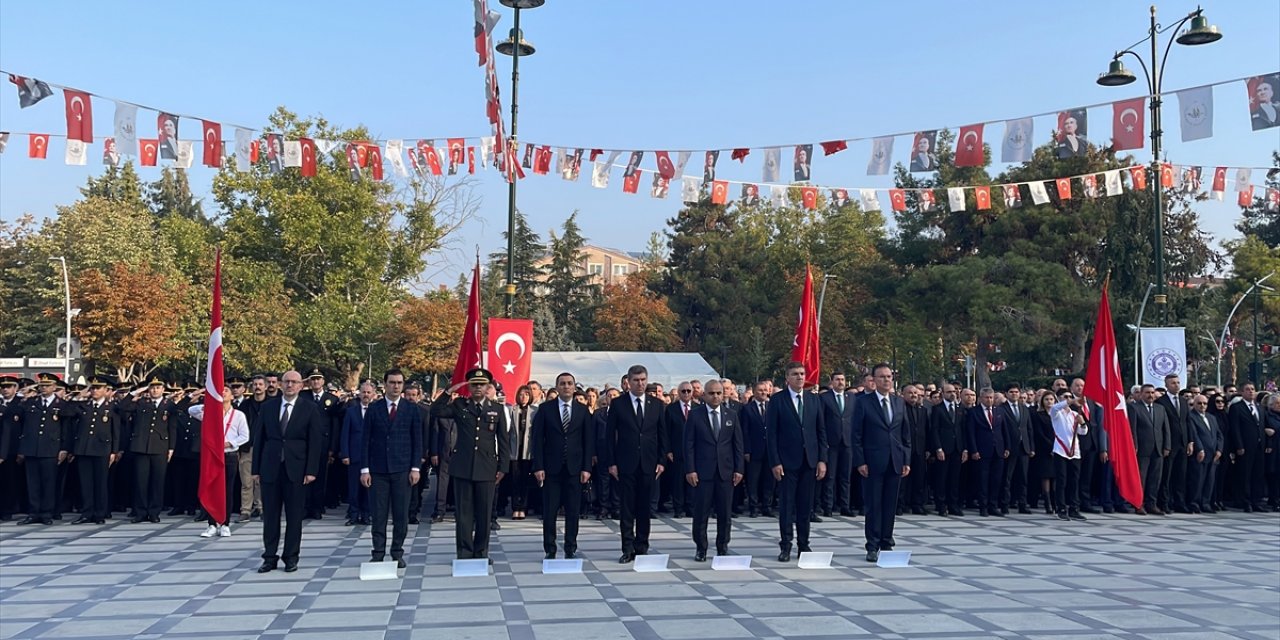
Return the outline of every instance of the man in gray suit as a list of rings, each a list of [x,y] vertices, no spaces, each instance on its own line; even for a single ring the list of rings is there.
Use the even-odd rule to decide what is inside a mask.
[[[1164,408],[1155,402],[1156,394],[1155,387],[1150,384],[1143,384],[1138,394],[1138,401],[1129,403],[1128,410],[1144,497],[1144,508],[1139,508],[1134,512],[1138,515],[1145,515],[1149,512],[1156,515],[1166,515],[1158,506],[1156,500],[1162,474],[1164,460],[1169,454],[1170,433],[1169,420]]]
[[[1187,471],[1187,507],[1191,513],[1216,512],[1212,504],[1215,472],[1221,458],[1225,441],[1224,433],[1215,416],[1207,413],[1208,399],[1203,395],[1198,395],[1193,398],[1187,420],[1188,434],[1190,441],[1187,451],[1190,455]]]

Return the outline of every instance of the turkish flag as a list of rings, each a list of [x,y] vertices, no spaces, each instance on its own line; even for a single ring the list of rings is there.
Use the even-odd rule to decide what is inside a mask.
[[[675,174],[675,169],[673,164],[667,151],[656,151],[655,155],[657,166],[657,172],[664,180],[671,180]]]
[[[990,195],[990,186],[977,186],[975,189],[975,196],[978,210],[987,210],[991,208]]]
[[[317,168],[317,151],[315,143],[312,139],[306,138],[300,138],[301,154],[301,164],[300,171],[302,176],[307,177],[315,177]]]
[[[382,181],[384,177],[381,149],[376,143],[367,143],[361,147],[365,152],[366,163],[371,169],[372,176],[375,181]]]
[[[158,146],[158,139],[145,139],[139,138],[138,140],[140,153],[139,154],[141,166],[156,166],[157,162]]]
[[[1095,328],[1094,339],[1085,376],[1084,395],[1101,406],[1103,413],[1102,425],[1108,436],[1110,450],[1109,454],[1120,495],[1134,506],[1140,508],[1143,503],[1143,492],[1126,404],[1126,388],[1121,377],[1107,290],[1109,283],[1109,276],[1104,282]]]
[[[216,254],[211,309],[211,331],[208,343],[208,352],[200,436],[201,447],[198,488],[198,496],[202,507],[215,522],[227,522],[226,474],[223,451],[229,425],[223,414],[224,376],[221,299],[221,258],[220,250]]]
[[[50,135],[48,134],[34,134],[29,134],[29,145],[28,152],[29,158],[40,159],[46,159]]]
[[[1113,149],[1117,151],[1121,150],[1142,149],[1144,145],[1144,126],[1145,96],[1128,100],[1113,103]]]
[[[741,162],[745,162],[745,158],[749,155],[751,149],[745,148],[734,148],[731,153],[731,159],[735,160],[739,160]]]
[[[821,146],[824,152],[824,156],[828,156],[843,150],[847,149],[847,143],[843,140],[838,140],[834,141],[822,142]]]
[[[252,140],[250,146],[250,163],[257,163],[259,159],[260,147],[260,140]]]
[[[507,404],[513,404],[516,400],[516,390],[529,382],[533,347],[533,321],[528,319],[489,318],[489,343],[487,353],[487,362],[496,383],[503,387]]]
[[[79,140],[89,144],[93,141],[91,100],[89,94],[71,89],[64,89],[67,130],[67,140]]]
[[[820,377],[820,343],[814,298],[812,269],[810,264],[807,269],[799,310],[799,316],[793,341],[791,360],[805,365],[805,386],[818,385]]]
[[[1163,188],[1172,188],[1174,185],[1174,173],[1172,165],[1168,162],[1160,164],[1160,183]]]
[[[954,162],[955,167],[974,167],[983,165],[984,155],[983,138],[984,124],[976,124],[961,127],[956,146]]]
[[[1238,193],[1238,199],[1237,204],[1243,208],[1252,206],[1254,185],[1249,185]]]
[[[903,189],[890,189],[889,193],[891,201],[891,207],[893,211],[906,211],[905,196]]]
[[[534,174],[545,175],[549,173],[553,157],[552,149],[549,145],[545,145],[536,149],[533,170]]]
[[[801,189],[802,193],[802,205],[804,208],[809,210],[816,209],[817,205],[818,190],[817,187],[804,187]]]
[[[632,172],[630,176],[624,176],[623,185],[622,189],[624,193],[633,194],[637,193],[643,171],[641,170],[637,170]]]
[[[1066,200],[1071,198],[1071,178],[1057,178],[1055,182],[1059,199]]]
[[[1139,191],[1146,190],[1146,171],[1145,167],[1140,166],[1130,167],[1131,177],[1134,189]]]
[[[479,286],[480,276],[480,267],[478,259],[474,268],[463,335],[451,380],[453,386],[467,381],[466,373],[471,369],[482,366],[482,330]]]
[[[603,154],[603,149],[591,149],[589,155],[589,161],[594,163],[599,156]]]
[[[418,145],[419,151],[423,157],[429,170],[435,176],[443,175],[438,154],[430,141],[423,140],[419,140]]]
[[[1225,183],[1227,171],[1227,167],[1216,167],[1214,173],[1212,184],[1212,191],[1217,192],[1225,192]]]
[[[723,205],[727,203],[728,197],[728,182],[724,180],[713,180],[711,188],[711,203]]]
[[[451,138],[447,140],[449,155],[449,163],[452,165],[462,164],[465,160],[464,156],[465,142],[464,138]]]
[[[203,165],[216,168],[221,167],[222,157],[221,127],[219,123],[202,120],[203,142]]]

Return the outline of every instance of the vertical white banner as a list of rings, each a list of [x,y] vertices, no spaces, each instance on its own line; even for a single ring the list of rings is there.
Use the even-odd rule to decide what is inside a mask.
[[[1141,328],[1143,384],[1152,384],[1159,388],[1164,386],[1164,378],[1168,375],[1178,375],[1183,383],[1187,384],[1186,369],[1186,356],[1185,329],[1181,327],[1169,328]]]

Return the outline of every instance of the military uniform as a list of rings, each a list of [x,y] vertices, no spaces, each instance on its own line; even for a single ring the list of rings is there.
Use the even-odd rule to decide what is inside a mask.
[[[456,433],[456,444],[449,453],[450,473],[454,489],[456,508],[456,545],[458,559],[488,558],[490,523],[497,474],[509,464],[510,450],[506,412],[502,404],[487,400],[475,401],[470,398],[459,398],[450,402],[449,394],[442,394],[432,405],[432,417],[452,419]],[[472,369],[467,375],[469,384],[492,384],[492,374],[483,369]]]
[[[79,411],[68,402],[57,397],[52,391],[52,387],[57,384],[57,378],[50,374],[40,374],[37,379],[42,391],[49,390],[49,394],[32,398],[23,403],[22,412],[18,419],[21,425],[17,451],[25,461],[30,507],[28,516],[20,524],[52,524],[52,517],[56,507],[58,465],[65,457],[70,440],[70,424]]]
[[[108,498],[108,472],[112,456],[120,447],[120,422],[114,404],[108,400],[91,400],[80,407],[80,414],[72,434],[71,452],[74,456],[80,484],[82,505],[81,517],[72,524],[92,523],[103,524],[110,513]],[[96,377],[90,380],[90,388],[108,387],[107,380]]]
[[[318,478],[307,487],[306,512],[306,519],[321,519],[326,507],[326,495],[330,476],[334,476],[333,482],[345,483],[347,479],[345,473],[333,474],[330,468],[335,464],[342,466],[340,461],[333,458],[337,450],[345,407],[336,395],[327,391],[317,394],[309,389],[300,393],[299,397],[316,403],[323,418],[322,423],[324,428],[323,443],[326,453],[322,458]],[[308,375],[307,380],[324,379],[324,374],[318,369],[313,369]]]
[[[127,438],[128,458],[132,459],[134,470],[134,498],[135,514],[132,521],[136,523],[145,520],[158,523],[164,499],[165,477],[169,459],[173,452],[177,437],[178,409],[167,396],[156,399],[149,396],[135,400]],[[149,384],[149,390],[166,383],[155,377]]]
[[[18,466],[15,458],[17,449],[17,438],[20,431],[21,398],[16,395],[19,382],[18,378],[11,376],[0,376],[0,521],[8,521],[12,516],[20,496]]]
[[[174,404],[175,410],[174,420],[176,437],[172,446],[174,453],[169,465],[167,476],[171,485],[170,500],[173,507],[169,515],[195,515],[199,504],[197,496],[200,472],[201,431],[202,421],[192,416],[188,410],[196,403],[189,395],[185,395]],[[188,394],[201,389],[194,382],[187,382],[181,390]]]

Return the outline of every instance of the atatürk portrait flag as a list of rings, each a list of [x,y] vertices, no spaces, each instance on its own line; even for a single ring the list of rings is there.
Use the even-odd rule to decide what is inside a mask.
[[[69,89],[64,89],[67,130],[67,139],[81,141],[87,143],[93,142],[91,97],[86,93]]]
[[[52,90],[47,83],[33,78],[28,78],[10,74],[9,77],[10,82],[16,85],[18,92],[20,108],[27,108],[52,95]]]

